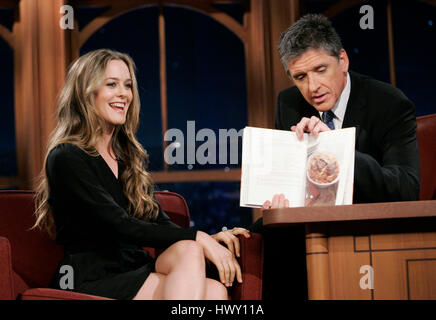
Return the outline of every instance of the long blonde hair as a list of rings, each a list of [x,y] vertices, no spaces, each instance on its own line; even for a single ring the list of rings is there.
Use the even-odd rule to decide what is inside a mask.
[[[46,173],[46,163],[49,152],[57,146],[63,143],[71,143],[79,147],[92,156],[97,156],[96,144],[103,132],[104,124],[94,105],[94,93],[102,85],[108,63],[113,60],[120,60],[126,63],[129,69],[132,81],[132,101],[129,107],[125,123],[115,128],[112,138],[112,148],[126,168],[120,178],[124,187],[124,193],[129,201],[129,211],[133,216],[143,220],[155,220],[158,214],[158,205],[153,199],[154,189],[152,179],[147,171],[148,155],[136,138],[135,134],[138,128],[139,123],[140,103],[135,74],[135,65],[132,59],[126,54],[107,49],[102,49],[87,53],[75,61],[70,68],[66,77],[65,85],[58,98],[56,119],[57,124],[50,137],[46,152],[43,168],[39,177],[39,183],[36,189],[36,221],[34,226],[47,231],[54,238],[56,234],[54,219],[48,201],[50,191]]]

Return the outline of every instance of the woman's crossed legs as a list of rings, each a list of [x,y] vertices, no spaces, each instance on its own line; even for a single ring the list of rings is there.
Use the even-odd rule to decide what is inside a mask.
[[[225,286],[218,281],[212,279],[206,278],[205,258],[202,246],[195,241],[191,240],[179,241],[168,248],[157,258],[155,266],[155,272],[150,274],[134,298],[134,300],[149,300],[153,299],[160,300],[164,299],[173,300],[194,300],[198,299],[213,300],[223,300],[228,299],[227,290]]]

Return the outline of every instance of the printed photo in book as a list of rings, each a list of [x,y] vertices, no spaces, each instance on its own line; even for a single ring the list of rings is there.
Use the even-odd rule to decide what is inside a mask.
[[[305,133],[301,142],[294,132],[252,127],[245,127],[243,135],[240,206],[247,207],[261,207],[266,200],[271,200],[275,194],[284,194],[289,201],[291,207],[343,205],[352,204],[354,169],[355,128],[350,128],[321,132],[317,138]]]

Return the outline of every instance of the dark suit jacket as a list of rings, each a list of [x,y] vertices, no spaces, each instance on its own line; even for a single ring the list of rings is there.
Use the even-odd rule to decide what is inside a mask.
[[[356,127],[356,147],[353,203],[419,200],[420,175],[419,168],[419,157],[416,132],[416,118],[414,105],[401,91],[390,85],[350,71],[351,90],[342,127]],[[275,125],[277,129],[290,130],[291,126],[297,124],[304,117],[319,116],[319,112],[313,106],[309,105],[295,86],[279,92]]]

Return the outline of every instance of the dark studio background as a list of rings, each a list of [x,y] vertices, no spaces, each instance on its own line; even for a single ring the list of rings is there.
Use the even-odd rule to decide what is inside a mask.
[[[180,7],[165,6],[168,104],[168,128],[177,128],[186,134],[186,121],[195,120],[196,131],[205,128],[212,129],[218,138],[218,129],[233,129],[239,130],[248,124],[245,59],[244,47],[241,41],[229,30],[214,20],[198,12]],[[137,75],[142,108],[138,138],[150,155],[150,171],[159,171],[163,169],[159,69],[158,19],[159,10],[155,5],[132,11],[113,20],[93,34],[80,50],[80,54],[99,48],[111,48],[131,54],[137,66]],[[428,1],[392,1],[392,11],[395,57],[396,85],[415,103],[417,116],[436,113],[433,76],[436,72],[434,60],[436,9]],[[350,59],[350,69],[390,83],[386,7],[387,0],[377,0],[360,3],[337,14],[332,19]],[[158,183],[156,189],[174,191],[184,196],[189,205],[193,226],[211,233],[218,231],[225,225],[229,227],[250,225],[252,220],[251,210],[239,207],[239,182],[209,182]],[[14,62],[12,49],[0,37],[0,92],[2,99],[0,110],[0,176],[17,176],[14,116]],[[375,30],[362,30],[359,26],[360,15],[359,8],[364,4],[370,4],[375,10]],[[105,9],[80,7],[76,13],[80,29]],[[338,1],[302,1],[301,9],[303,14],[307,12],[322,12]],[[227,170],[240,167],[240,165],[173,165],[170,170],[193,170],[214,169]],[[241,23],[245,4],[220,4],[220,8]],[[11,30],[13,21],[13,14],[10,9],[0,9],[0,23]]]

